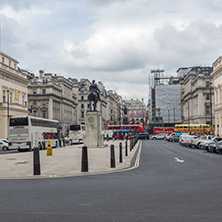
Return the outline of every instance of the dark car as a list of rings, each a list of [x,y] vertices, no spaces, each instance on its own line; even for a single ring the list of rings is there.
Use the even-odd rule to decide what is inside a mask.
[[[169,138],[169,142],[179,142],[179,139],[180,135],[174,135]]]
[[[139,133],[134,135],[132,138],[137,138],[142,140],[143,139],[149,139],[149,133],[145,132],[141,133]]]

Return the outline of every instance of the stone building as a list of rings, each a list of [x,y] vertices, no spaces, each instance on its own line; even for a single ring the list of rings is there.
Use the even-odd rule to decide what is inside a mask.
[[[127,117],[130,124],[140,124],[144,126],[145,127],[147,120],[147,114],[146,107],[144,103],[144,99],[142,97],[142,101],[138,100],[139,99],[134,100],[134,99],[129,100],[125,100],[125,102],[127,110]]]
[[[18,66],[19,62],[15,59],[8,55],[0,51],[0,130],[0,138],[4,138],[8,137],[8,117],[17,116],[23,116],[28,115],[28,96],[27,98],[28,93],[27,86],[28,82],[27,78],[25,74],[21,72]]]
[[[31,79],[28,85],[28,92],[29,108],[31,112],[30,114],[34,116],[45,118],[58,120],[60,124],[60,130],[65,136],[68,132],[69,124],[75,124],[77,121],[77,104],[78,106],[77,96],[75,93],[75,89],[72,82],[68,79],[67,79],[62,76],[54,75],[50,73],[45,73],[40,70],[39,77],[35,77]]]
[[[214,95],[214,101],[215,107],[214,105],[215,123],[215,135],[217,135],[222,136],[222,56],[220,56],[213,64],[213,71],[211,74],[212,79],[213,77]]]
[[[181,95],[182,115],[182,119],[183,123],[190,124],[214,124],[214,115],[212,110],[213,96],[213,89],[211,83],[211,78],[210,74],[212,71],[212,67],[205,67],[197,66],[191,68],[185,76],[181,83]]]

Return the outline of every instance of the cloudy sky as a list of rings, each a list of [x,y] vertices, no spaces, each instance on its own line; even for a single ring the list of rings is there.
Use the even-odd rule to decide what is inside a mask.
[[[177,69],[181,67],[200,65],[211,65],[222,53],[222,0],[216,0],[98,0],[0,0],[1,46],[1,51],[17,59],[20,63],[20,68],[27,69],[37,75],[40,68],[46,72],[79,79],[84,78],[103,82],[107,89],[112,89],[116,91],[125,99],[147,99],[148,92],[149,76],[152,69],[164,69],[166,76],[175,75]]]

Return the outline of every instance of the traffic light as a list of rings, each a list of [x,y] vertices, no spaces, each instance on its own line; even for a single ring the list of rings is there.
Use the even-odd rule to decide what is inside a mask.
[[[15,92],[15,96],[14,100],[17,101],[18,99],[18,89],[16,87]]]

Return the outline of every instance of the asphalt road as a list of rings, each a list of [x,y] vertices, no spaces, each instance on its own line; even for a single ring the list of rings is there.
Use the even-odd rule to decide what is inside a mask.
[[[136,221],[164,221],[175,222],[182,221],[213,222],[222,221],[222,173],[221,169],[222,165],[222,155],[208,153],[204,151],[182,147],[176,143],[169,143],[165,141],[155,141],[149,140],[143,142],[140,165],[137,169],[130,171],[101,175],[54,179],[14,180],[0,180],[0,221],[45,221],[49,222],[54,221],[119,221],[123,222]]]

